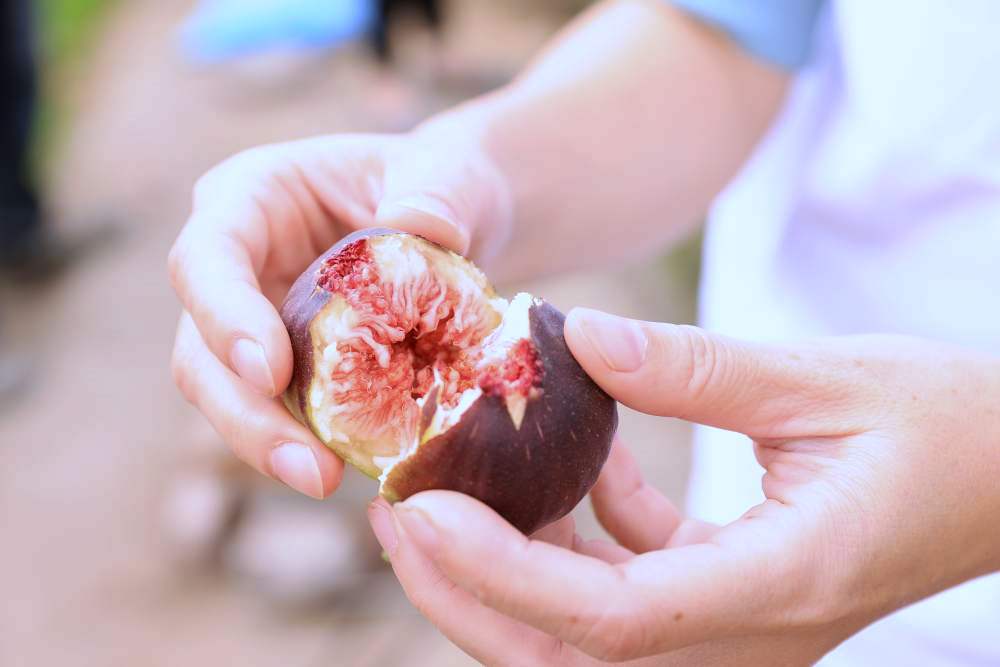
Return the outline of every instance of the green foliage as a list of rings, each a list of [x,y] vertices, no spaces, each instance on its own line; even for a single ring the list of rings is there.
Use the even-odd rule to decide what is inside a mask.
[[[45,55],[52,65],[57,66],[78,55],[82,50],[107,9],[116,0],[37,0],[35,4],[38,13],[40,38]]]
[[[118,0],[35,0],[36,31],[39,39],[43,84],[34,125],[34,148],[32,158],[32,171],[37,174],[44,174],[57,144],[65,130],[67,118],[71,111],[67,108],[65,96],[60,94],[60,83],[72,75],[73,69],[84,57],[92,39],[108,9]]]

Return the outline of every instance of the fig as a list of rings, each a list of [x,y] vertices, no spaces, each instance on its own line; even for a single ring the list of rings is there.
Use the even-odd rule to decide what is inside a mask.
[[[393,503],[423,490],[449,489],[481,499],[522,532],[529,533],[566,515],[590,491],[607,457],[618,420],[616,403],[588,377],[568,350],[563,335],[564,316],[550,304],[523,292],[509,300],[499,297],[482,272],[468,259],[415,235],[374,228],[346,236],[315,261],[295,282],[280,310],[295,353],[293,377],[284,399],[291,412],[342,458],[380,482],[379,493]]]

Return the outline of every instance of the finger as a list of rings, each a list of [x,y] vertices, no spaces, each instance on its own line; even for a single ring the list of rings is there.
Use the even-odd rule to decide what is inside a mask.
[[[667,548],[674,548],[696,544],[706,543],[710,540],[723,528],[719,525],[699,520],[689,518],[681,522],[670,537],[665,546]]]
[[[531,537],[536,540],[542,541],[560,547],[568,549],[572,549],[574,545],[574,541],[576,537],[575,530],[575,521],[572,515],[567,515],[561,519],[538,530]]]
[[[602,540],[585,540],[575,533],[575,521],[571,514],[539,530],[530,536],[532,540],[543,542],[602,560],[609,563],[616,563],[623,562],[635,556],[635,553],[621,546]]]
[[[408,538],[386,501],[378,498],[368,508],[369,521],[380,543],[388,555],[394,571],[411,603],[454,643],[480,663],[491,665],[564,665],[584,662],[579,654],[557,640],[482,605],[471,595],[448,580],[434,564]]]
[[[511,211],[510,197],[506,184],[499,171],[478,147],[450,145],[451,137],[431,136],[426,132],[418,132],[399,147],[398,153],[389,155],[383,185],[384,189],[375,214],[375,224],[403,230],[426,237],[457,252],[485,260],[484,251],[495,247],[510,225]],[[469,247],[473,237],[477,242],[475,247]]]
[[[679,418],[762,437],[779,437],[808,431],[810,435],[836,435],[865,427],[855,406],[872,400],[874,389],[859,369],[836,351],[819,344],[802,344],[784,349],[741,342],[692,327],[631,320],[580,307],[569,314],[565,326],[566,340],[575,357],[594,380],[619,401],[642,412]]]
[[[203,413],[222,438],[239,458],[266,475],[278,479],[299,492],[315,498],[327,497],[339,485],[343,472],[343,462],[319,441],[306,427],[294,420],[278,399],[268,398],[250,389],[218,361],[203,342],[189,315],[185,313],[179,325],[173,360],[174,377],[183,394]]]
[[[408,536],[398,539],[396,533],[404,531],[385,501],[379,498],[369,508],[369,518],[382,546],[389,553],[393,568],[409,599],[449,640],[482,664],[519,666],[524,665],[568,665],[594,667],[605,664],[548,635],[484,606],[470,594],[447,579],[431,561],[414,547]],[[812,664],[834,645],[829,641],[818,641],[812,636],[779,636],[745,637],[705,643],[627,664],[668,666],[750,664]],[[626,551],[615,545],[594,540],[586,544],[602,544],[621,552]]]
[[[271,240],[278,228],[293,227],[298,231],[287,233],[309,239],[309,233],[303,220],[303,207],[316,206],[306,197],[295,198],[277,185],[281,152],[275,149],[251,151],[226,161],[205,175],[196,186],[192,214],[170,253],[168,264],[172,283],[186,311],[190,313],[206,344],[218,359],[260,393],[271,397],[287,386],[292,370],[292,355],[287,332],[274,305],[262,294],[257,275],[272,251]],[[308,245],[304,242],[289,245]]]
[[[576,665],[592,667],[603,664],[556,639],[482,605],[470,594],[449,581],[437,567],[413,545],[407,535],[398,540],[397,533],[403,530],[385,501],[379,498],[369,508],[369,519],[409,599],[445,636],[480,663],[490,665]],[[830,642],[818,642],[812,637],[786,637],[780,636],[746,637],[705,643],[657,656],[637,664],[676,665],[775,664],[811,664],[833,646]],[[587,544],[599,544],[624,552],[621,547],[594,540]]]
[[[616,563],[623,562],[635,556],[635,553],[621,546],[602,540],[585,540],[575,533],[575,521],[571,515],[537,531],[531,535],[531,539],[593,557],[609,563]]]
[[[572,549],[579,554],[599,559],[607,563],[614,564],[623,563],[635,557],[635,553],[619,545],[603,540],[596,539],[584,540],[576,535]]]
[[[169,265],[173,286],[215,356],[265,396],[282,392],[293,370],[288,335],[275,308],[267,297],[280,298],[282,293],[262,294],[258,280],[266,271],[269,288],[290,284],[320,254],[347,230],[372,225],[374,205],[370,174],[378,170],[378,140],[359,136],[351,137],[323,137],[260,147],[238,154],[206,173],[195,187],[192,215],[170,253]]]
[[[589,622],[587,608],[579,606],[581,601],[602,596],[602,605],[612,603],[617,599],[615,568],[600,560],[573,553],[546,543],[526,538],[481,503],[462,495],[448,492],[425,492],[395,505],[394,511],[402,528],[402,540],[410,541],[435,563],[445,577],[476,597],[480,602],[500,613],[571,644],[583,641],[585,632],[578,626]],[[474,543],[462,548],[452,543],[451,530],[463,524],[472,537]],[[555,575],[553,579],[543,581],[539,576],[543,572]],[[584,645],[581,649],[603,656]],[[480,560],[486,552],[491,554],[487,560]],[[473,565],[467,558],[480,559]]]
[[[602,540],[585,540],[575,533],[575,521],[571,514],[537,531],[531,535],[531,539],[593,557],[609,563],[616,563],[623,562],[635,556],[635,553],[621,546]]]
[[[597,482],[590,492],[592,505],[599,522],[618,543],[635,553],[642,553],[663,548],[681,521],[681,516],[676,507],[657,490],[646,483],[634,458],[621,441],[616,438],[609,457]]]
[[[617,566],[526,538],[480,502],[453,492],[433,491],[419,494],[393,507],[408,539],[413,540],[449,580],[475,595],[483,604],[562,640],[601,660],[623,660],[674,649],[734,633],[772,631],[786,619],[774,609],[787,609],[776,595],[799,584],[786,581],[783,589],[775,584],[784,576],[784,563],[762,536],[764,521],[759,514],[752,537],[744,534],[738,548],[722,548],[714,542],[641,555]]]

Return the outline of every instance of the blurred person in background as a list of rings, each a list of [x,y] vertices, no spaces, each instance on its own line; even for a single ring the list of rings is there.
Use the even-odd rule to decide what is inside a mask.
[[[378,6],[377,19],[373,27],[371,40],[377,57],[382,63],[388,64],[392,62],[393,52],[390,36],[394,20],[402,13],[412,10],[420,16],[427,26],[435,35],[439,35],[443,22],[442,9],[438,0],[378,0]]]
[[[101,228],[73,238],[56,235],[45,221],[41,205],[30,174],[30,153],[33,118],[36,112],[39,74],[36,60],[32,4],[26,0],[1,0],[0,5],[0,131],[0,271],[16,283],[35,283],[48,281],[56,277],[100,240],[106,239],[110,228]]]
[[[287,51],[309,54],[323,53],[370,33],[376,15],[375,0],[201,0],[184,23],[181,33],[181,47],[184,54],[195,63],[206,64],[221,63],[268,53]]]
[[[0,275],[14,287],[45,285],[62,276],[64,271],[102,242],[110,239],[115,229],[109,225],[95,227],[73,236],[55,234],[47,222],[30,173],[32,127],[37,105],[39,77],[36,55],[32,4],[27,0],[0,0]],[[0,400],[21,395],[30,365],[27,360],[11,351],[1,335],[3,322],[0,316]]]
[[[376,18],[369,36],[369,41],[380,67],[379,77],[369,102],[379,115],[395,119],[393,124],[400,129],[410,129],[420,118],[414,118],[411,110],[416,107],[415,100],[417,93],[399,74],[400,62],[398,29],[401,21],[409,15],[419,19],[433,41],[430,60],[424,68],[433,80],[442,80],[447,73],[457,70],[446,56],[443,41],[444,13],[439,0],[377,0]]]
[[[257,0],[248,3],[244,0],[202,0],[187,20],[182,30],[182,48],[189,58],[202,63],[220,62],[275,50],[328,51],[360,37],[367,37],[379,62],[387,65],[392,63],[394,55],[392,35],[394,24],[407,13],[414,12],[433,33],[439,34],[443,21],[439,0]]]
[[[568,517],[527,539],[474,499],[447,492],[426,492],[390,507],[380,499],[369,508],[372,525],[411,601],[455,643],[485,664],[592,664],[649,657],[648,664],[1000,665],[1000,531],[993,529],[1000,512],[1000,316],[997,311],[1000,114],[993,75],[1000,66],[999,5],[981,0],[956,3],[742,2],[735,0],[604,2],[581,17],[512,85],[430,119],[410,134],[329,136],[245,152],[208,173],[199,184],[193,214],[170,255],[171,277],[184,305],[173,365],[179,385],[245,462],[311,497],[326,497],[339,485],[344,465],[275,400],[291,376],[291,348],[273,301],[319,253],[350,230],[383,225],[415,232],[475,258],[495,277],[522,277],[637,259],[689,233],[708,211],[701,299],[703,329],[631,320],[580,308],[569,313],[566,340],[584,369],[610,394],[633,409],[699,423],[687,518],[647,483],[622,442],[616,444],[590,499],[613,542],[580,539]]]
[[[361,41],[368,42],[379,66],[377,80],[371,88],[368,103],[381,118],[390,119],[390,126],[409,129],[417,120],[412,114],[418,92],[401,74],[401,58],[398,47],[400,26],[410,17],[416,18],[434,41],[425,69],[435,79],[459,75],[462,70],[446,53],[442,43],[443,11],[439,0],[252,0],[202,0],[186,20],[181,31],[181,51],[190,62],[201,65],[247,62],[261,64],[274,59],[285,61],[278,76],[287,76],[289,62],[293,65],[309,62],[347,45]],[[274,76],[273,68],[258,68]]]
[[[0,271],[6,280],[16,282],[44,279],[63,265],[70,255],[66,246],[55,241],[44,229],[38,200],[29,177],[29,147],[37,87],[30,3],[26,0],[1,0],[0,5]],[[20,393],[29,369],[28,362],[5,345],[2,333],[4,311],[0,309],[0,405]]]
[[[22,0],[3,0],[0,47],[0,155],[0,264],[6,272],[28,270],[44,261],[48,254],[42,230],[39,202],[30,181],[28,160],[32,120],[35,108],[37,86],[30,2]]]

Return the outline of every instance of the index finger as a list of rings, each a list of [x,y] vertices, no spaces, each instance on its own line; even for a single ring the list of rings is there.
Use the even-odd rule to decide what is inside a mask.
[[[787,621],[777,592],[797,585],[779,586],[785,573],[781,560],[756,543],[748,542],[739,549],[725,549],[715,542],[644,554],[616,566],[524,537],[486,506],[460,494],[445,492],[425,492],[394,506],[407,536],[415,541],[449,579],[488,606],[605,660],[622,660],[668,651],[708,640],[744,633],[766,632]]]
[[[270,256],[289,253],[288,248],[275,249],[275,235],[279,232],[298,241],[281,245],[303,247],[302,269],[313,259],[311,231],[303,219],[308,216],[309,197],[299,198],[281,190],[283,180],[282,171],[294,162],[286,148],[266,147],[243,153],[223,163],[206,174],[195,187],[192,215],[170,253],[169,262],[171,281],[186,311],[190,313],[203,339],[217,358],[262,394],[273,396],[286,386],[291,376],[292,356],[288,334],[275,307],[262,292],[258,276]]]
[[[663,548],[682,521],[681,513],[663,494],[646,482],[638,464],[624,443],[617,436],[613,442],[611,451],[598,479],[590,492],[591,502],[598,521],[618,543],[637,554]]]

